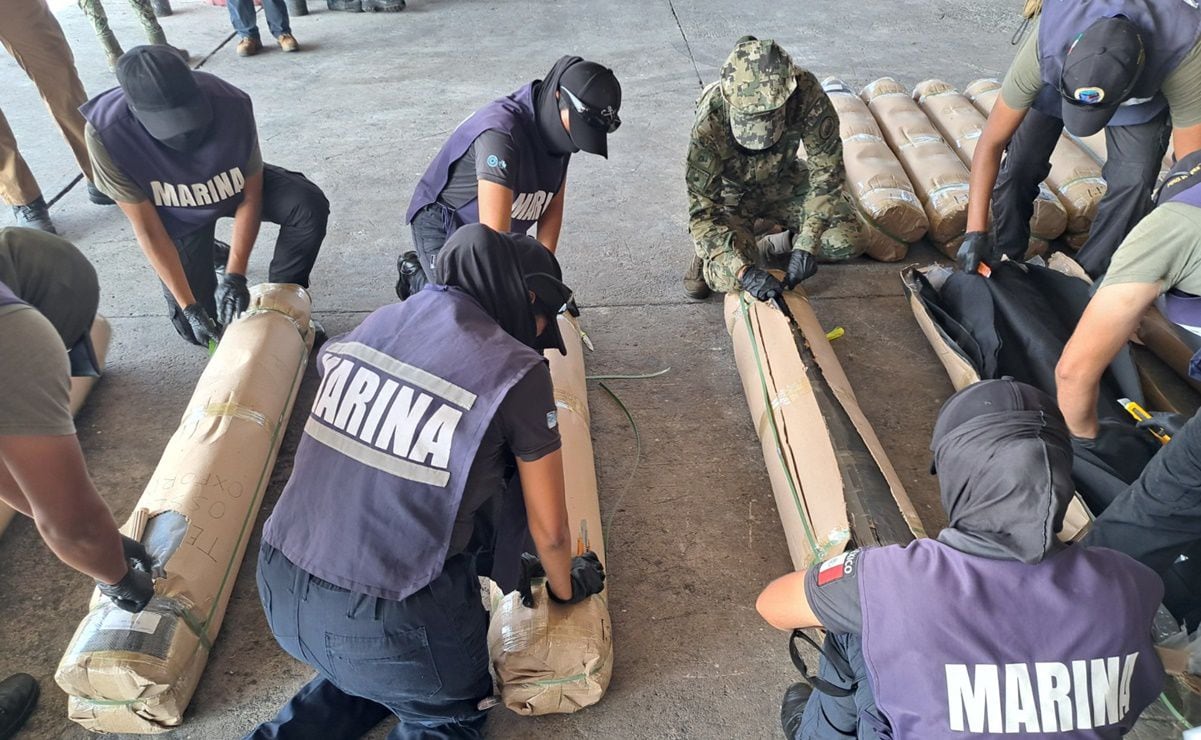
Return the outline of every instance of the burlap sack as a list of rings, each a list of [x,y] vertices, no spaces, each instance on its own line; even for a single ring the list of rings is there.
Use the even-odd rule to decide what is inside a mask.
[[[930,223],[929,238],[937,244],[944,244],[964,234],[966,226],[969,179],[968,170],[909,94],[895,79],[885,77],[867,85],[860,94],[879,124],[885,139],[902,164],[922,203]]]
[[[929,221],[909,179],[900,163],[884,141],[880,128],[862,100],[840,80],[828,77],[822,84],[839,118],[844,160],[850,191],[865,224],[864,234],[867,254],[880,261],[897,261],[907,256],[909,244],[920,240],[928,231]]]
[[[1060,139],[1051,156],[1051,170],[1045,182],[1061,201],[1067,214],[1066,234],[1086,237],[1096,213],[1097,206],[1105,192],[1106,186],[1101,174],[1101,169],[1096,160],[1079,145],[1065,134]],[[964,91],[979,110],[987,116],[1000,92],[1000,82],[989,79],[973,81]]]
[[[268,284],[254,288],[248,313],[229,327],[199,381],[177,431],[173,435],[124,532],[143,541],[165,572],[156,582],[156,597],[144,612],[134,615],[118,610],[107,600],[94,594],[91,611],[81,623],[57,669],[55,679],[67,694],[89,700],[89,706],[77,703],[74,712],[96,731],[120,731],[141,720],[162,728],[178,725],[218,634],[236,575],[245,551],[306,364],[314,333],[309,325],[310,298],[300,286]]]
[[[954,149],[963,163],[970,169],[975,148],[986,122],[986,118],[967,97],[945,82],[938,80],[927,80],[917,84],[913,92],[914,98],[945,139]],[[1042,240],[1052,240],[1057,238],[1065,231],[1067,224],[1067,214],[1059,200],[1044,184],[1040,183],[1039,194],[1035,201],[1033,214],[1029,225],[1032,237]]]

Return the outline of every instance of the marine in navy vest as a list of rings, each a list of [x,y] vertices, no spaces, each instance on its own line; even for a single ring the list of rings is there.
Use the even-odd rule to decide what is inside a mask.
[[[220,114],[213,116],[210,133],[199,147],[191,151],[178,151],[167,146],[150,134],[129,109],[124,91],[119,87],[103,92],[80,107],[84,117],[95,129],[105,148],[126,175],[138,185],[152,201],[169,235],[174,239],[179,239],[226,216],[232,216],[242,200],[247,164],[258,140],[251,100],[247,94],[213,75],[198,71],[193,74],[200,88]]]
[[[771,584],[760,598],[760,612],[775,626],[786,629],[823,626],[829,631],[813,695],[805,699],[806,685],[791,688],[784,708],[788,737],[820,740],[853,735],[917,740],[969,737],[1040,737],[1119,738],[1161,691],[1164,671],[1151,640],[1151,624],[1164,592],[1158,575],[1126,555],[1102,548],[1062,545],[1056,537],[1073,494],[1071,442],[1053,400],[1035,388],[1010,380],[987,380],[960,391],[945,403],[935,427],[932,449],[949,524],[935,540],[848,552]]]

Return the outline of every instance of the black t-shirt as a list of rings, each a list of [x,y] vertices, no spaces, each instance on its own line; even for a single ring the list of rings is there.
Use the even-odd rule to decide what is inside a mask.
[[[499,501],[516,469],[516,456],[527,462],[533,462],[559,449],[561,445],[556,409],[549,369],[545,363],[538,363],[504,397],[484,436],[471,469],[452,531],[448,557],[462,552],[470,542],[474,530],[476,514],[491,500]]]
[[[512,170],[516,163],[517,147],[511,135],[502,131],[491,129],[481,133],[463,155],[450,166],[447,183],[436,200],[452,209],[458,209],[478,196],[478,180],[490,181],[511,189],[515,189],[515,175]]]
[[[859,574],[863,558],[870,555],[871,550],[850,550],[809,568],[805,580],[805,594],[813,613],[827,630],[834,633],[862,634],[862,606],[859,588]]]

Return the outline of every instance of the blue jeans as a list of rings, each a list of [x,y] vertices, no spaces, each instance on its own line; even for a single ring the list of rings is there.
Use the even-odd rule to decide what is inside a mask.
[[[477,705],[492,693],[487,646],[487,616],[482,604],[474,565],[470,556],[458,555],[448,560],[442,574],[422,590],[399,602],[351,592],[310,575],[265,542],[260,551],[257,573],[260,595],[270,628],[283,650],[316,670],[318,675],[298,692],[271,721],[263,724],[246,737],[250,740],[351,740],[362,736],[391,713],[401,720],[390,735],[390,739],[481,738],[486,715]]]
[[[836,740],[842,738],[854,738],[858,740],[875,740],[892,737],[876,706],[863,655],[861,636],[843,633],[828,633],[823,646],[823,654],[820,659],[818,677],[843,688],[854,690],[848,697],[836,697],[815,689],[806,705],[796,737],[788,740]]]
[[[242,38],[254,37],[259,39],[259,33],[256,22],[256,14],[253,0],[227,0],[227,6],[232,24],[237,34]],[[286,33],[291,34],[288,11],[284,0],[261,0],[268,27],[273,37],[277,38]]]

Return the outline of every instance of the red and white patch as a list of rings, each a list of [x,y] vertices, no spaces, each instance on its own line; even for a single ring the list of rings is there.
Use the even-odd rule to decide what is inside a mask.
[[[842,553],[826,561],[819,567],[817,575],[817,586],[825,586],[853,573],[858,551],[851,551]]]

